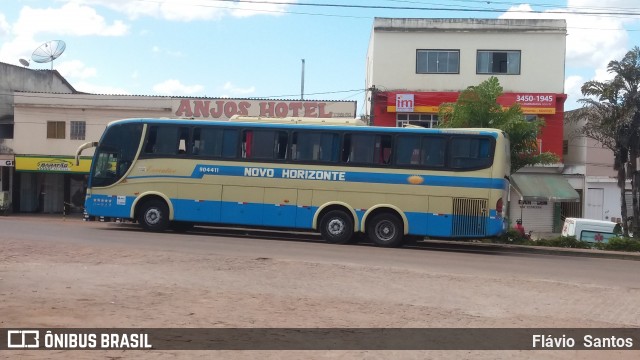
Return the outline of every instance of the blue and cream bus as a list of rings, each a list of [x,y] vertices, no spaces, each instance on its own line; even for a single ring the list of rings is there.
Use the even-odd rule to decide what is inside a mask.
[[[493,129],[459,129],[393,128],[366,126],[357,119],[267,119],[234,117],[229,121],[208,121],[180,119],[127,119],[110,122],[98,143],[86,143],[78,149],[77,157],[86,148],[96,146],[86,196],[85,209],[88,215],[132,219],[148,231],[188,231],[195,223],[317,231],[329,243],[346,243],[366,236],[378,246],[400,246],[406,236],[441,238],[482,238],[500,235],[507,227],[502,209],[506,200],[510,167],[508,139],[502,131]]]

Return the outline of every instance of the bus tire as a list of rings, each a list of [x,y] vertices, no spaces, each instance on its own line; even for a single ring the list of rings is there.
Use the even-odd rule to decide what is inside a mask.
[[[164,201],[153,199],[142,204],[142,205],[138,214],[138,221],[143,228],[148,231],[159,232],[165,231],[170,226],[169,217],[169,210],[167,205]]]
[[[341,210],[332,210],[323,215],[320,224],[320,231],[323,238],[326,242],[336,244],[345,244],[349,243],[353,235],[354,231],[353,219],[352,219],[351,215]]]
[[[369,238],[375,245],[383,247],[397,247],[401,245],[404,237],[402,221],[395,215],[390,213],[381,213],[376,215],[371,219],[367,221],[367,234]]]

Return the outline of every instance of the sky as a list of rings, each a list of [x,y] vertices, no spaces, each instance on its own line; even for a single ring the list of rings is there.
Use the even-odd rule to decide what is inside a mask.
[[[447,18],[543,18],[566,19],[568,28],[565,78],[566,110],[578,108],[582,83],[593,79],[602,81],[612,78],[606,69],[610,61],[620,59],[635,46],[640,46],[640,12],[637,0],[533,0],[526,2],[515,0],[490,1],[472,0],[48,0],[2,0],[0,7],[0,61],[21,66],[20,59],[29,60],[31,69],[57,69],[77,91],[102,94],[152,95],[196,97],[269,98],[300,99],[304,80],[304,99],[358,101],[358,114],[363,113],[365,89],[365,59],[374,17]],[[31,60],[33,51],[49,40],[63,40],[67,46],[63,54],[51,63],[38,63]]]

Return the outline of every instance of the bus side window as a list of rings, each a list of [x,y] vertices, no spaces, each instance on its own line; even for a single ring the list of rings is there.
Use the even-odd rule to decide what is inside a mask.
[[[294,132],[294,138],[291,150],[292,152],[292,160],[301,161],[311,161],[334,162],[338,160],[339,146],[339,135],[336,133],[321,132],[305,131]]]
[[[190,147],[191,149],[191,154],[195,155],[199,155],[200,151],[200,147],[202,146],[201,133],[201,128],[194,128],[193,131],[192,139]]]
[[[288,145],[288,133],[284,131],[278,131],[275,136],[274,153],[276,159],[282,160],[286,159],[287,155]]]
[[[144,149],[144,153],[149,154],[155,153],[154,152],[154,150],[156,146],[157,138],[157,133],[158,127],[156,126],[151,126],[148,132],[147,141]]]
[[[286,131],[265,130],[259,129],[257,130],[245,130],[243,137],[243,158],[270,159],[276,159],[285,160],[287,152],[288,136]]]
[[[416,135],[398,135],[396,143],[396,147],[395,160],[397,165],[418,165],[420,162],[420,137]]]
[[[179,128],[175,126],[152,126],[149,132],[149,134],[145,148],[145,153],[156,155],[177,155],[180,141],[183,137],[186,143],[188,136],[188,129],[186,132],[187,135],[180,137],[179,130],[188,128]]]
[[[220,148],[220,153],[223,158],[237,158],[237,153],[239,133],[237,129],[223,129],[220,138],[220,140],[216,146]]]
[[[350,144],[349,154],[347,160],[348,162],[368,164],[374,163],[375,145],[375,135],[369,134],[347,134],[345,138],[350,137],[349,145]]]
[[[187,127],[181,127],[179,128],[178,139],[178,154],[186,154],[187,152],[187,145],[189,141],[189,128]]]
[[[392,147],[392,137],[389,135],[377,135],[376,138],[375,149],[376,147],[376,157],[374,160],[381,164],[389,164],[391,159]]]
[[[490,166],[492,162],[491,141],[487,138],[481,138],[461,137],[459,138],[453,138],[451,142],[451,166],[460,169],[469,169]]]
[[[444,166],[445,156],[445,146],[446,144],[444,138],[432,137],[424,137],[422,142],[423,164],[429,167],[439,167]]]

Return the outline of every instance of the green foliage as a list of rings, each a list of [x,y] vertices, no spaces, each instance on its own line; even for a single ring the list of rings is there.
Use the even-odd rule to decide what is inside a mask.
[[[493,239],[493,243],[511,244],[522,245],[531,245],[531,241],[529,240],[516,230],[510,227],[505,233],[500,236]]]
[[[588,242],[577,240],[575,236],[560,236],[555,238],[549,239],[541,239],[534,242],[534,245],[541,246],[555,247],[566,248],[589,249],[592,247]]]
[[[601,250],[636,252],[640,252],[640,241],[632,238],[624,237],[613,237],[609,239],[607,243],[593,243],[577,240],[575,236],[571,236],[567,237],[561,236],[555,238],[549,239],[530,240],[522,236],[517,230],[510,228],[501,236],[491,239],[490,243],[532,246],[539,246],[565,248],[585,249],[589,249],[593,248]]]
[[[533,121],[526,121],[520,107],[517,103],[505,109],[497,101],[498,97],[504,93],[497,77],[491,77],[477,86],[471,86],[460,93],[458,100],[454,103],[446,103],[441,105],[439,111],[440,127],[449,128],[493,128],[503,130],[509,137],[511,144],[511,170],[512,174],[526,165],[547,164],[557,163],[558,159],[556,155],[548,152],[540,154],[538,150],[537,137],[545,122],[539,118]]]
[[[621,251],[636,252],[640,252],[640,241],[632,238],[624,237],[615,237],[607,239],[609,240],[605,243],[598,243],[594,244],[594,247],[601,250]]]

